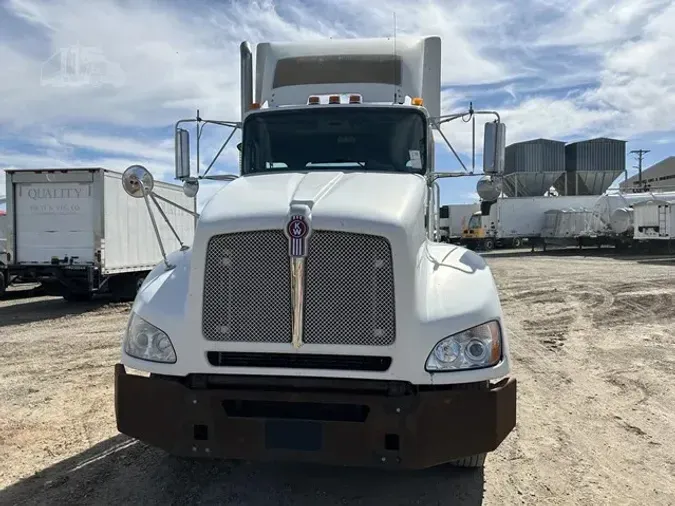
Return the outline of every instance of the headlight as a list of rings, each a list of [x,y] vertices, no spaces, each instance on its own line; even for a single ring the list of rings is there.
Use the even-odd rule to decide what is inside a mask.
[[[425,368],[428,372],[462,370],[486,367],[496,364],[500,360],[502,353],[500,324],[496,321],[491,321],[445,338],[436,344],[426,361]]]
[[[156,362],[171,363],[175,363],[177,359],[175,351],[168,335],[139,316],[132,311],[127,328],[124,341],[124,349],[127,354],[133,357],[144,360]]]

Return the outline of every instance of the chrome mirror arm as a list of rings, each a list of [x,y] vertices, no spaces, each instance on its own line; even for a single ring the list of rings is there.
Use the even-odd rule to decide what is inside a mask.
[[[150,205],[150,199],[147,197],[152,195],[152,190],[147,190],[144,185],[141,185],[141,190],[143,195],[143,199],[145,203],[156,235],[162,256],[167,270],[173,269],[175,266],[171,265],[168,261],[164,247],[157,225],[155,218]]]
[[[182,206],[171,201],[164,197],[153,192],[154,196],[158,199],[175,207],[193,216],[198,218],[200,215],[196,212],[188,209]]]
[[[131,198],[142,198],[144,202],[150,218],[159,246],[166,269],[171,270],[176,266],[169,263],[153,210],[150,202],[152,201],[180,245],[180,250],[184,251],[188,249],[171,223],[158,201],[162,201],[198,218],[199,214],[171,201],[168,199],[154,192],[154,179],[148,170],[144,167],[140,165],[132,165],[126,169],[122,176],[122,184],[125,191]]]
[[[187,249],[185,245],[178,234],[163,210],[157,201],[156,194],[152,191],[149,195],[153,201],[157,208],[160,214],[181,246],[181,250]]]

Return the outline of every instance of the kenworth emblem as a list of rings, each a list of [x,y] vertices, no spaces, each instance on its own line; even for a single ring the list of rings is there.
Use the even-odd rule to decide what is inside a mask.
[[[285,233],[289,241],[290,270],[291,276],[292,322],[292,344],[297,349],[301,347],[303,342],[304,298],[305,276],[305,262],[308,251],[308,240],[311,233],[311,219],[310,208],[306,205],[292,205],[290,211]]]
[[[289,251],[290,256],[298,258],[306,256],[307,248],[307,239],[309,228],[304,216],[300,215],[292,215],[287,226],[287,233],[290,242]]]

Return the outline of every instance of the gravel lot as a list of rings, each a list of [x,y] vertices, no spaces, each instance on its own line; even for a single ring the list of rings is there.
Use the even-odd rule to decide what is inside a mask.
[[[59,299],[12,291],[0,308],[0,504],[190,504],[330,506],[339,504],[384,505],[632,504],[675,505],[675,262],[654,259],[614,258],[608,253],[571,251],[557,254],[492,254],[487,257],[497,279],[509,329],[519,388],[518,425],[499,450],[488,457],[484,472],[443,467],[411,474],[300,465],[215,462],[181,462],[116,433],[113,408],[113,365],[119,357],[119,340],[130,305],[99,302],[70,305]]]

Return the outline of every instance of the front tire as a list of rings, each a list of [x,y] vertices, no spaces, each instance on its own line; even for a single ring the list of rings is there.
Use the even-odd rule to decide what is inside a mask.
[[[494,249],[495,244],[493,240],[491,239],[485,239],[483,243],[483,247],[485,250],[486,251],[490,251]]]
[[[124,302],[133,302],[141,287],[147,273],[138,273],[136,274],[121,274],[110,280],[110,286],[113,298],[115,301]]]

